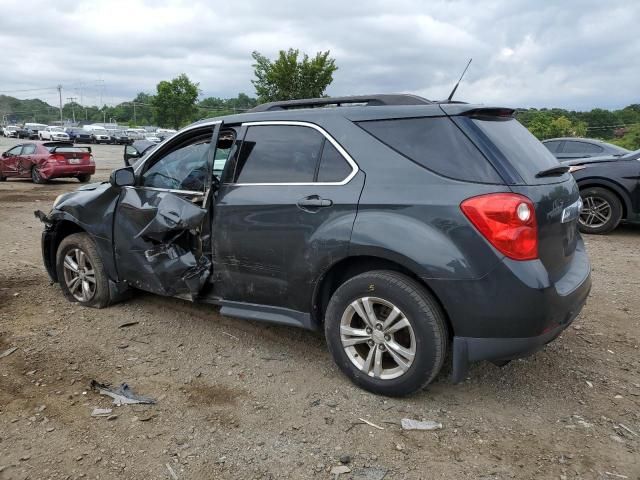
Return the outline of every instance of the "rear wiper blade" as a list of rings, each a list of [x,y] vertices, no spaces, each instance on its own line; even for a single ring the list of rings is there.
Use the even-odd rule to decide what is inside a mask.
[[[541,171],[536,174],[536,178],[540,178],[550,176],[561,175],[569,171],[570,167],[565,165],[561,165],[553,167]]]

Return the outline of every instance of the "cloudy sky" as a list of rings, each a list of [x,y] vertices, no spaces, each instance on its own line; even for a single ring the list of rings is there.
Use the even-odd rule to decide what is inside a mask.
[[[640,102],[640,1],[636,0],[488,0],[484,1],[356,0],[241,0],[234,2],[186,0],[82,0],[28,1],[0,0],[0,92],[22,98],[38,97],[57,105],[57,91],[51,88],[61,83],[64,97],[77,97],[87,104],[114,103],[132,98],[138,91],[153,92],[158,81],[172,78],[183,72],[199,83],[204,96],[232,97],[241,91],[253,96],[251,51],[256,50],[272,58],[281,49],[292,47],[311,53],[329,49],[339,68],[327,93],[333,95],[399,92],[411,92],[433,99],[446,97],[470,56],[474,60],[456,96],[461,100],[528,107],[617,108]]]

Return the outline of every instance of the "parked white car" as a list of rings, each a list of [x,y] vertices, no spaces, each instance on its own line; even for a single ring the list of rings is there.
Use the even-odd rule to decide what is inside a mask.
[[[69,136],[62,127],[54,126],[47,126],[46,128],[38,131],[38,136],[40,140],[61,141],[66,141],[71,140]]]
[[[16,137],[17,139],[17,132],[19,128],[20,127],[13,125],[8,125],[4,127],[3,126],[2,133],[5,137]]]
[[[160,143],[162,140],[156,133],[152,132],[148,132],[145,136],[144,139],[148,141],[156,143]]]
[[[135,140],[141,140],[145,139],[146,131],[143,129],[131,128],[126,130],[127,135],[130,139]]]

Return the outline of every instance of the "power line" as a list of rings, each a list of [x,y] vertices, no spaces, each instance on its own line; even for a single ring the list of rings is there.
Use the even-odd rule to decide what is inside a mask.
[[[39,91],[52,90],[56,90],[58,86],[53,86],[55,87],[50,87],[36,88],[28,89],[10,90],[0,91],[0,93],[4,94],[5,93],[17,93],[24,92]]]

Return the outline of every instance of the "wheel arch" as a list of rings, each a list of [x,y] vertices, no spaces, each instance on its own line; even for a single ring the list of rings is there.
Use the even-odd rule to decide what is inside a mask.
[[[633,211],[630,198],[625,193],[623,188],[614,182],[605,179],[595,178],[586,178],[588,179],[581,180],[577,182],[580,191],[589,188],[603,188],[612,192],[620,200],[623,210],[622,215],[622,219],[627,219],[629,212]]]
[[[427,290],[439,305],[444,314],[450,337],[454,334],[453,326],[449,317],[447,310],[440,299],[426,281],[418,275],[407,265],[383,257],[371,255],[358,255],[346,257],[332,264],[321,276],[316,283],[312,298],[311,313],[312,320],[318,327],[324,323],[324,316],[329,300],[338,287],[351,278],[368,271],[379,270],[389,270],[403,274],[417,282]]]

